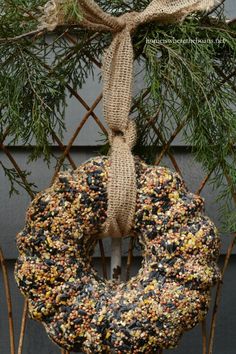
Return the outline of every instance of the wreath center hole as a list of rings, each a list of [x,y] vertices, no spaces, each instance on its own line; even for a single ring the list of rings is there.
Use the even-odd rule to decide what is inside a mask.
[[[108,238],[103,240],[103,245],[105,257],[101,255],[101,251],[100,246],[98,242],[95,248],[92,260],[92,265],[101,277],[115,280],[119,277],[121,282],[124,282],[137,275],[141,267],[142,259],[141,252],[141,248],[138,244],[137,240],[132,237],[127,237],[122,239],[121,248],[121,266],[116,266],[111,273],[112,259],[112,250],[111,252],[112,244],[112,239]]]

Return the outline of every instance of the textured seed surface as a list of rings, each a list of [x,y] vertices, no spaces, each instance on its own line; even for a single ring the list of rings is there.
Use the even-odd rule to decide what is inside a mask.
[[[176,346],[183,332],[192,328],[205,317],[209,306],[211,288],[220,277],[217,261],[220,244],[218,233],[213,223],[202,213],[203,201],[200,197],[188,192],[180,176],[166,168],[149,166],[139,160],[136,161],[138,192],[135,219],[132,233],[142,248],[143,262],[138,274],[126,283],[117,284],[100,278],[91,265],[91,259],[97,240],[96,236],[101,230],[106,219],[107,203],[107,184],[109,169],[109,159],[104,156],[89,160],[76,170],[61,173],[52,187],[38,194],[28,209],[25,228],[17,236],[19,256],[16,266],[16,278],[21,291],[29,300],[29,311],[32,318],[43,323],[50,338],[63,348],[89,353],[154,353],[160,348],[170,348]]]

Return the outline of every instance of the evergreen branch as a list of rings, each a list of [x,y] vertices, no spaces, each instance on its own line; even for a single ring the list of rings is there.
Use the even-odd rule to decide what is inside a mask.
[[[27,33],[24,33],[20,35],[13,37],[0,38],[0,43],[4,43],[4,44],[12,42],[16,42],[23,39],[31,39],[31,37],[39,36],[45,34],[46,31],[39,30],[35,30]]]
[[[15,165],[13,168],[9,168],[4,165],[2,161],[0,161],[0,165],[3,169],[4,173],[8,180],[10,184],[9,195],[11,196],[14,194],[19,194],[19,191],[16,186],[18,185],[19,186],[23,189],[27,191],[31,198],[33,198],[36,192],[36,190],[34,190],[38,187],[33,183],[31,183],[27,182],[27,178],[30,174],[30,172],[24,171],[19,171],[15,169]]]

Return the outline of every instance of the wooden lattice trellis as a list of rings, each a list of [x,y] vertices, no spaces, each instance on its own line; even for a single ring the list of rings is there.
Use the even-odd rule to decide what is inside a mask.
[[[80,93],[73,89],[68,82],[66,86],[71,95],[85,108],[86,112],[79,123],[66,146],[63,143],[56,133],[52,131],[52,138],[54,143],[56,143],[61,151],[61,155],[55,168],[51,183],[53,182],[57,174],[60,170],[66,158],[74,170],[77,167],[71,155],[71,149],[75,141],[81,133],[81,130],[91,117],[96,123],[100,130],[105,134],[107,134],[106,128],[96,114],[95,109],[102,100],[102,92],[97,96],[91,106],[87,104],[85,100],[81,97]],[[12,311],[11,295],[9,283],[7,266],[0,248],[0,256],[8,313],[8,319],[10,338],[10,354],[22,354],[23,350],[24,338],[26,334],[27,310],[27,301],[25,301],[22,315],[20,336],[16,351],[16,347]],[[152,128],[162,145],[156,157],[155,162],[159,166],[164,156],[168,156],[175,170],[182,175],[181,170],[172,151],[171,145],[175,138],[184,128],[187,122],[186,117],[180,122],[170,136],[169,140],[165,139],[161,131],[155,124],[155,119],[159,112],[154,116],[147,119],[146,125]],[[212,354],[216,327],[217,313],[220,302],[222,286],[223,282],[221,280],[216,287],[216,294],[214,299],[213,310],[209,332],[205,320],[202,324],[202,354]],[[30,184],[14,156],[5,142],[11,129],[7,128],[4,133],[0,142],[0,148],[12,165],[22,182],[31,199],[35,197],[31,189]],[[133,259],[134,240],[131,237],[129,246],[126,270],[126,279],[128,280],[130,276],[130,272]],[[229,244],[224,260],[222,271],[224,277],[236,239],[236,233]],[[236,94],[236,88],[233,81],[236,75],[236,69],[230,75],[226,76],[223,72],[218,72],[223,79],[218,85],[222,85],[228,81]],[[99,243],[103,273],[103,277],[107,278],[107,267],[104,249],[102,239]],[[204,177],[196,191],[197,194],[201,194],[214,170],[212,170],[208,175]],[[66,32],[64,35],[69,42],[73,45],[77,45],[77,39]],[[90,57],[89,59],[100,69],[102,65],[97,60]],[[132,111],[139,106],[139,100],[133,102]],[[232,190],[232,196],[236,205],[236,194]],[[45,68],[50,72],[52,68],[44,63]],[[70,354],[66,350],[61,350],[61,354]],[[143,96],[148,95],[149,88],[143,94]],[[226,174],[225,177],[228,182],[230,177]],[[93,34],[89,39],[91,42],[94,38]],[[210,94],[214,94],[214,89]],[[164,353],[161,350],[159,354]]]

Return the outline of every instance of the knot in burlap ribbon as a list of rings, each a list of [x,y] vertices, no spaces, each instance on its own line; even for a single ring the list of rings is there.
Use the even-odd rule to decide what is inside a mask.
[[[132,12],[126,13],[118,17],[118,22],[119,21],[123,28],[121,29],[125,30],[124,29],[128,31],[129,33],[133,33],[137,27],[138,25],[138,19],[139,13],[134,11]]]
[[[133,60],[133,49],[131,35],[140,24],[144,24],[153,21],[158,21],[161,23],[172,23],[183,20],[189,14],[196,11],[209,10],[214,4],[216,0],[154,0],[141,12],[132,12],[124,14],[119,17],[113,16],[103,11],[94,0],[78,0],[78,5],[81,11],[82,17],[79,23],[80,26],[90,30],[99,31],[108,31],[113,33],[113,39],[111,44],[104,54],[103,67],[103,96],[104,116],[109,128],[109,139],[111,146],[111,155],[110,159],[111,163],[109,174],[108,191],[108,201],[107,220],[102,236],[120,237],[128,234],[133,224],[136,205],[136,192],[137,194],[135,165],[134,158],[131,151],[135,143],[136,134],[134,125],[129,118],[132,96]],[[40,24],[41,29],[46,28],[51,31],[58,25],[67,23],[62,9],[67,0],[52,0],[45,5],[44,14],[41,19]]]

